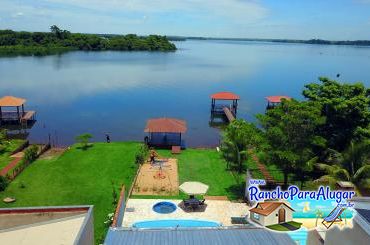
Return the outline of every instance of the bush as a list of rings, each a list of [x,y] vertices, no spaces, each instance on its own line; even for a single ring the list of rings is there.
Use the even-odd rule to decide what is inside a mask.
[[[0,176],[0,191],[4,191],[7,187],[9,183],[6,177],[2,176]]]
[[[94,136],[90,135],[92,134],[86,133],[84,134],[83,134],[76,136],[76,142],[81,144],[81,148],[84,150],[86,150],[89,146],[89,140]]]
[[[144,163],[148,156],[149,150],[147,146],[148,145],[143,144],[138,151],[135,156],[135,162],[136,164],[140,164]]]
[[[38,149],[37,145],[33,145],[31,146],[25,150],[23,160],[25,164],[29,164],[33,162],[37,157],[38,153]]]

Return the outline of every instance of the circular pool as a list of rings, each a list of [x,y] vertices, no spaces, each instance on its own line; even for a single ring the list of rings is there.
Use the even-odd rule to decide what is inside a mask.
[[[177,208],[175,204],[170,202],[157,202],[153,207],[153,211],[158,212],[156,213],[167,214],[174,212],[176,209]]]

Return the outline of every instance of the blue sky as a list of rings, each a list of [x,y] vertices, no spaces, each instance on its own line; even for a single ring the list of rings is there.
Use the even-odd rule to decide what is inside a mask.
[[[126,33],[195,36],[269,38],[281,38],[304,39],[316,38],[338,40],[370,39],[370,0],[36,0],[0,0],[0,29],[8,29],[32,31],[47,31],[50,25],[56,24],[62,28],[75,32],[98,33]]]

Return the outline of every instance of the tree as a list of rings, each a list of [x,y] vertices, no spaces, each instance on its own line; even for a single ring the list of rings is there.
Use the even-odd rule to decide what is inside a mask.
[[[88,149],[89,145],[89,140],[94,136],[90,135],[92,134],[86,133],[84,134],[82,134],[75,137],[77,138],[75,138],[78,143],[81,144],[81,148],[84,150]]]
[[[247,158],[247,149],[254,147],[259,146],[262,141],[261,131],[253,124],[241,119],[231,122],[225,129],[222,141],[221,148],[224,158],[228,164],[232,163],[236,165],[239,172],[241,172],[243,168],[243,163]]]
[[[317,163],[316,166],[321,170],[325,171],[326,175],[321,176],[316,182],[327,182],[333,185],[338,180],[351,181],[359,186],[364,185],[365,187],[369,184],[370,180],[370,163],[369,159],[370,155],[370,141],[365,141],[356,143],[352,141],[347,149],[342,153],[329,149],[327,163]]]
[[[366,88],[362,83],[353,83],[355,84],[342,83],[322,77],[319,77],[320,83],[313,83],[306,85],[303,94],[309,100],[319,103],[322,107],[321,114],[326,117],[326,122],[321,129],[320,133],[328,142],[328,146],[329,148],[341,151],[348,147],[351,140],[355,140],[359,141],[370,137],[370,96],[370,90]]]
[[[284,100],[279,105],[267,111],[265,115],[258,115],[257,117],[264,131],[264,135],[267,142],[267,152],[269,162],[277,164],[282,169],[284,176],[284,186],[287,187],[289,174],[294,172],[301,175],[301,181],[303,181],[304,173],[310,170],[310,163],[315,156],[315,149],[325,147],[325,140],[321,137],[317,135],[317,128],[325,123],[325,118],[321,116],[321,108],[319,104],[312,102],[299,102],[295,100]]]

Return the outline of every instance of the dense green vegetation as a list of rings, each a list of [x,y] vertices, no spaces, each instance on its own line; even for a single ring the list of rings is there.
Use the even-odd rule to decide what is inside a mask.
[[[280,181],[282,176],[286,186],[293,183],[299,182],[302,188],[308,187],[312,188],[320,184],[327,184],[333,186],[337,180],[351,181],[360,188],[370,189],[370,90],[364,87],[362,83],[351,84],[338,82],[327,78],[320,78],[318,83],[307,84],[302,94],[308,99],[304,101],[285,100],[262,115],[257,115],[259,130],[253,125],[242,120],[237,120],[233,122],[226,128],[223,140],[223,145],[235,145],[239,147],[222,147],[224,157],[226,161],[232,161],[238,165],[246,163],[248,168],[254,171],[254,177],[261,177],[261,173],[256,171],[256,165],[250,158],[249,150],[254,149],[258,154],[275,180]],[[229,132],[236,132],[237,137]],[[280,173],[276,170],[280,169]]]
[[[0,192],[0,199],[10,196],[16,198],[16,202],[11,204],[6,204],[0,201],[0,207],[68,205],[94,205],[94,225],[95,237],[98,244],[105,236],[107,225],[103,223],[107,218],[107,214],[114,212],[115,207],[113,197],[112,186],[118,194],[123,183],[126,187],[126,191],[130,188],[137,169],[135,162],[135,154],[141,144],[135,143],[95,143],[86,150],[80,149],[77,145],[73,146],[60,157],[49,160],[37,160],[18,176],[8,187],[5,192]]]
[[[152,35],[145,37],[140,37],[134,34],[122,35],[116,35],[109,37],[103,37],[98,35],[92,34],[70,33],[69,31],[60,29],[56,26],[51,26],[51,32],[17,32],[10,30],[0,30],[0,55],[46,55],[75,50],[96,51],[109,50],[132,51],[172,51],[176,50],[176,46],[172,43],[164,36]]]

